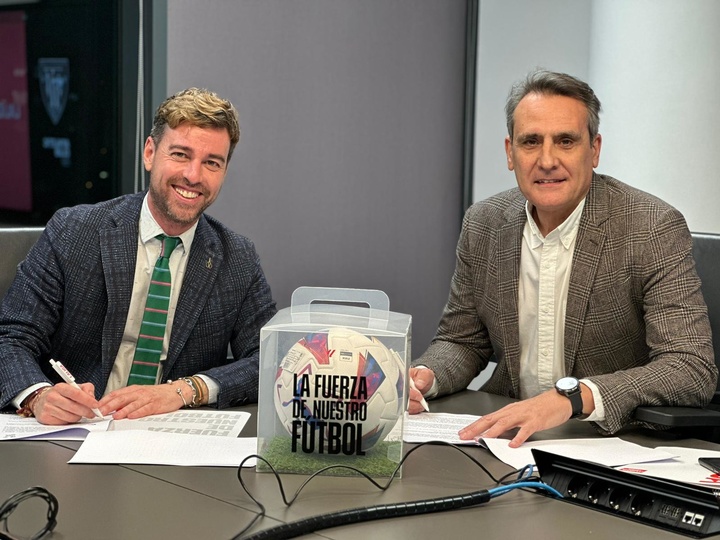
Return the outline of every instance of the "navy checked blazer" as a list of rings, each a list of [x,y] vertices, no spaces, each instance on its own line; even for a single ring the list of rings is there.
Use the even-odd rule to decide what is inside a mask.
[[[48,223],[43,234],[18,268],[17,275],[0,307],[0,407],[5,407],[19,392],[38,382],[60,382],[48,363],[50,358],[61,361],[80,382],[93,382],[98,400],[103,395],[123,334],[132,292],[137,253],[139,218],[144,192],[92,205],[83,205],[59,210]],[[199,219],[176,309],[167,358],[163,365],[163,380],[203,373],[215,379],[219,385],[217,406],[221,408],[258,401],[259,330],[277,311],[252,242],[224,226],[212,217],[203,215]],[[234,358],[227,359],[229,344]]]
[[[636,406],[705,406],[715,391],[717,376],[708,317],[692,255],[692,240],[683,216],[665,202],[607,176],[594,174],[580,221],[573,258],[566,309],[564,358],[566,375],[591,379],[598,387],[604,403],[606,427],[613,433],[629,422]],[[465,214],[449,296],[436,336],[425,354],[415,362],[435,371],[440,395],[463,390],[494,356],[499,364],[482,391],[519,398],[519,372],[518,283],[526,200],[517,187],[474,205]]]

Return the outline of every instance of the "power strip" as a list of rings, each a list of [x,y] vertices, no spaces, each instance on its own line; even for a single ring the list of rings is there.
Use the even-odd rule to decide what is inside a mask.
[[[689,484],[684,484],[620,471],[597,464],[573,459],[533,448],[532,452],[542,480],[563,494],[563,500],[628,519],[697,538],[702,538],[720,533],[720,501],[716,492]]]

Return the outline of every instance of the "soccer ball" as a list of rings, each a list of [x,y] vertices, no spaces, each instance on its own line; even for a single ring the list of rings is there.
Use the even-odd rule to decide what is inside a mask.
[[[274,401],[279,419],[292,436],[294,452],[361,455],[387,436],[403,412],[404,380],[404,367],[398,355],[377,339],[346,328],[332,328],[325,332],[308,334],[294,344],[283,359],[276,375]]]

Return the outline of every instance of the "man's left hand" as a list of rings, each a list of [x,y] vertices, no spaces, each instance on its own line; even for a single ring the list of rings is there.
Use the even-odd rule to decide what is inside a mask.
[[[103,397],[100,401],[100,408],[104,415],[112,414],[113,418],[117,420],[126,418],[135,419],[150,415],[171,412],[175,411],[183,407],[183,402],[177,391],[178,387],[189,395],[190,391],[189,386],[185,388],[182,385],[170,384],[146,385],[133,385],[116,390]]]
[[[490,414],[486,415],[459,431],[459,437],[464,440],[482,437],[497,438],[507,431],[520,428],[509,444],[509,448],[516,448],[526,441],[533,433],[561,425],[571,418],[572,412],[572,407],[568,398],[559,394],[556,390],[552,389],[531,398],[510,404]],[[583,393],[587,392],[591,394],[587,387],[581,385]]]

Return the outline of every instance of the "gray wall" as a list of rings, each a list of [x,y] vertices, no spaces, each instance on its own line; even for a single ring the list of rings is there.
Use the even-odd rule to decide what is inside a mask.
[[[473,200],[478,201],[517,185],[514,174],[508,170],[503,141],[507,135],[504,106],[507,94],[512,84],[526,73],[538,67],[566,72],[587,80],[590,42],[591,1],[585,0],[480,0],[477,69],[475,152],[475,170],[473,186]]]
[[[205,86],[232,100],[239,110],[243,132],[221,195],[209,213],[255,242],[279,307],[288,306],[293,289],[301,285],[381,289],[390,296],[390,309],[413,316],[413,356],[419,355],[430,341],[447,297],[461,217],[464,80],[465,0],[453,0],[173,0],[167,3],[167,93],[191,86]]]

